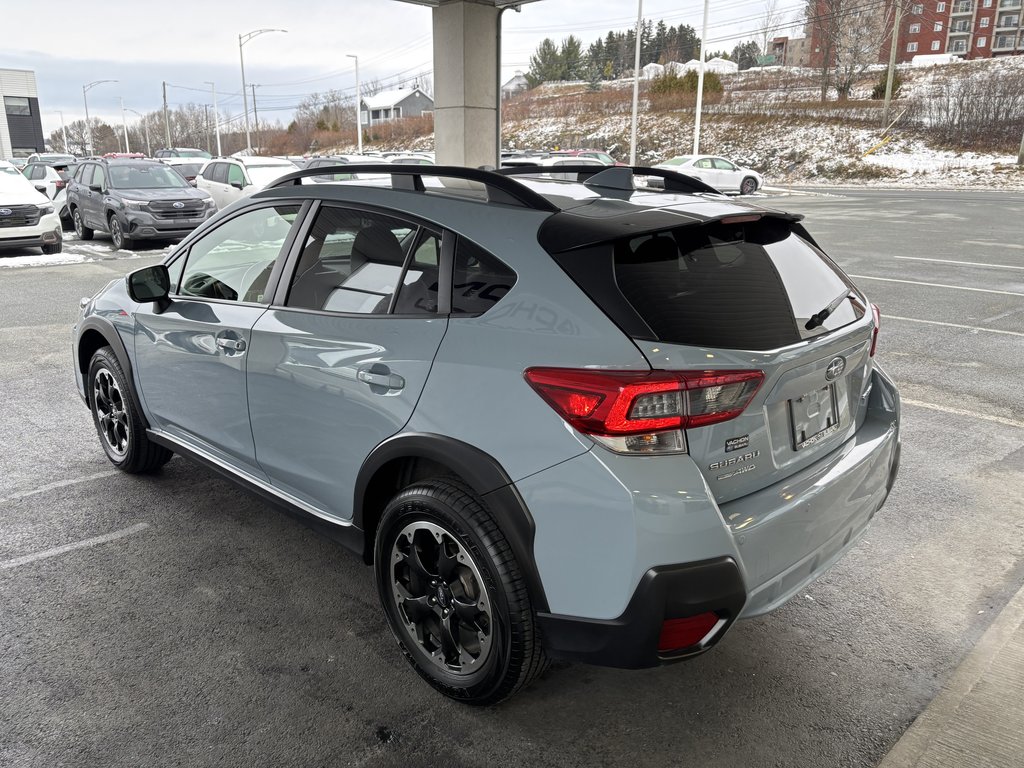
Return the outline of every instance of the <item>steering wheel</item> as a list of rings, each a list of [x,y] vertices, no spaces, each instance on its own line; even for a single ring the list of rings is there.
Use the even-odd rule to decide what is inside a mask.
[[[210,275],[198,272],[189,276],[185,281],[182,287],[187,294],[209,298],[215,298],[235,301],[238,297],[236,291],[226,284]]]

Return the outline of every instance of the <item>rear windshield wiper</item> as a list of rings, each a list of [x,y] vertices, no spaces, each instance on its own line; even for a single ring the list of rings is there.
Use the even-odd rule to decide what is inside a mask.
[[[805,325],[805,329],[810,330],[822,325],[827,318],[837,309],[844,300],[851,296],[852,291],[848,288],[824,308],[811,316]]]

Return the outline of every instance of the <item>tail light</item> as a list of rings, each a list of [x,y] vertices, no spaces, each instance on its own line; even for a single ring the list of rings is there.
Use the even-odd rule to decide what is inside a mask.
[[[871,303],[871,308],[873,320],[873,328],[871,338],[869,357],[873,357],[875,355],[877,342],[880,329],[880,311],[877,305]]]
[[[57,190],[64,189],[66,186],[66,181],[62,180],[58,180],[54,182],[55,184],[55,189]]]
[[[741,415],[764,380],[764,373],[756,370],[710,371],[605,371],[585,369],[531,368],[525,371],[525,379],[558,414],[576,429],[617,452],[631,454],[674,453],[687,451],[683,430],[723,422]]]

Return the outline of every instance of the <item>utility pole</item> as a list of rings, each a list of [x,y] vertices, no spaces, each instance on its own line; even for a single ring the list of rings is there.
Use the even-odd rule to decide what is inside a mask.
[[[630,149],[630,166],[636,166],[636,154],[638,111],[638,101],[640,66],[641,38],[642,26],[642,0],[638,0],[638,13],[635,31],[634,76],[632,103]]]
[[[699,68],[694,132],[693,149],[692,155],[699,154],[702,107],[705,70],[706,69],[705,52],[708,28],[709,0],[705,0],[704,6]]]
[[[890,105],[894,82],[897,50],[900,26],[903,10],[903,1],[896,3],[891,43],[885,94],[882,125],[888,125],[889,121]]]
[[[165,139],[167,148],[171,148],[171,137],[168,114],[167,93],[167,85],[166,81],[162,81],[163,91],[163,115],[165,127]]]
[[[1020,148],[1018,156],[1017,164],[1020,166],[1024,166],[1024,135],[1022,135],[1022,139]]]
[[[209,105],[204,104],[204,121],[206,129],[207,151],[212,153],[211,146],[211,129],[209,117]]]
[[[346,56],[355,60],[355,68],[356,90],[355,100],[357,133],[357,153],[361,155],[363,150],[362,145],[361,114],[361,92],[359,70],[358,55],[348,54]]]
[[[257,145],[260,145],[260,141],[258,121],[258,115],[255,91],[256,84],[251,85],[252,92],[253,114],[254,129],[256,134]]]
[[[211,89],[213,100],[214,122],[214,127],[216,135],[216,142],[217,156],[222,156],[221,139],[219,127],[219,114],[217,106],[217,95],[215,85],[215,83],[210,81],[205,81],[205,83],[211,85]]]
[[[119,97],[120,107],[121,107],[123,128],[125,147],[125,152],[126,154],[130,153],[129,137],[128,132],[125,109],[123,101],[123,97]]]

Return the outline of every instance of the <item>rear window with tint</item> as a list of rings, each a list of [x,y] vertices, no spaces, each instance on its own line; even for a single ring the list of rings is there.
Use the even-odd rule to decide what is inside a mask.
[[[732,349],[766,350],[789,345],[838,329],[862,317],[865,311],[852,284],[823,254],[790,230],[790,225],[783,220],[767,218],[754,222],[684,227],[620,240],[580,252],[557,254],[556,259],[607,314],[634,337],[651,337],[664,342]],[[831,305],[832,309],[823,323],[807,329],[809,319]]]

